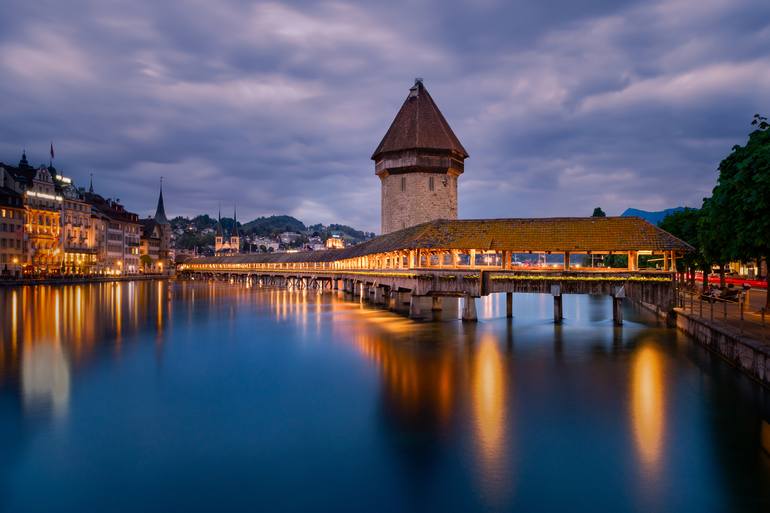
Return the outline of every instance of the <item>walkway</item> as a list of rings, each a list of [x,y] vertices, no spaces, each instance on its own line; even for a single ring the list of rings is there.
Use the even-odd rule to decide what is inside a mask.
[[[691,316],[709,321],[717,328],[726,329],[734,333],[757,340],[766,344],[770,344],[770,311],[765,315],[763,320],[762,310],[766,303],[767,290],[753,289],[748,293],[748,302],[744,305],[743,314],[743,319],[741,319],[741,304],[734,302],[718,302],[711,303],[700,298],[700,286],[695,294],[688,291],[682,291],[680,297],[680,306],[677,311]]]

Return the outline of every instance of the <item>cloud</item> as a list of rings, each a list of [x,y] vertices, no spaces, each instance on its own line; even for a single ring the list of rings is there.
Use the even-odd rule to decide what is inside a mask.
[[[750,117],[770,105],[770,23],[770,4],[762,0],[605,0],[534,2],[472,2],[456,0],[416,2],[205,1],[112,3],[88,0],[46,4],[7,0],[3,7],[16,16],[0,18],[0,98],[0,160],[15,163],[24,147],[36,163],[45,161],[49,141],[55,142],[58,166],[83,185],[94,172],[96,187],[144,216],[153,210],[159,175],[163,175],[169,215],[215,214],[220,202],[226,212],[235,201],[242,219],[289,212],[308,222],[341,222],[375,232],[379,227],[379,184],[369,157],[401,104],[414,76],[420,76],[471,155],[460,181],[460,213],[462,217],[588,215],[596,205],[615,215],[628,207],[661,208],[683,204],[696,205],[710,192],[719,160],[748,135]]]

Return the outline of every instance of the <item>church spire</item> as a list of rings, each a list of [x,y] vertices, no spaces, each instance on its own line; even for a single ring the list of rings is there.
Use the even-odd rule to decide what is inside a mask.
[[[161,175],[160,180],[160,191],[156,211],[154,220],[159,224],[162,225],[170,224],[166,216],[165,211],[163,197],[162,185],[163,181],[163,177]]]
[[[91,173],[90,176],[89,184],[89,188],[88,192],[91,194],[95,193],[94,192],[93,183],[93,173]]]
[[[216,229],[216,236],[221,237],[223,237],[223,229],[221,221],[221,204],[220,202],[218,209],[218,215]]]
[[[232,235],[233,237],[237,237],[239,236],[237,226],[237,219],[236,206],[234,202],[234,209],[233,224]]]
[[[23,151],[21,159],[19,162],[18,167],[22,169],[25,169],[30,168],[27,158],[25,149],[23,149]]]

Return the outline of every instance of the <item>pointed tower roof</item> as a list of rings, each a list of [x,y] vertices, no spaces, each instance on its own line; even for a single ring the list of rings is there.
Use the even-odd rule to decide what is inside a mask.
[[[158,201],[154,218],[157,223],[161,225],[165,225],[170,224],[166,216],[165,211],[163,198],[162,187],[162,178],[161,176],[160,187],[160,191]]]
[[[94,193],[93,182],[93,173],[90,174],[89,185],[89,190],[88,192],[92,194]]]
[[[22,156],[19,162],[18,167],[22,169],[31,169],[31,166],[29,165],[25,150],[23,150]]]
[[[216,236],[223,237],[223,229],[221,221],[221,204],[218,211],[218,219],[216,227]]]
[[[467,158],[468,154],[442,114],[425,87],[421,79],[416,79],[414,86],[410,88],[409,94],[388,130],[371,158],[375,160],[383,153],[415,149],[442,150],[458,153],[463,158]]]
[[[238,237],[239,235],[237,227],[237,215],[235,203],[234,205],[234,206],[233,228],[231,234],[231,236]]]

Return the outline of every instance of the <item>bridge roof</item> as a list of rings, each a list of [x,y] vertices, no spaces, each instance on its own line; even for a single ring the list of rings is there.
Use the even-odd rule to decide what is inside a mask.
[[[586,218],[536,218],[457,220],[437,220],[404,229],[374,238],[366,242],[348,248],[309,252],[287,253],[266,253],[213,257],[191,260],[197,263],[277,263],[334,261],[380,253],[411,249],[506,250],[516,252],[597,252],[612,251],[616,252],[635,251],[671,251],[688,252],[694,250],[691,246],[663,230],[638,217],[590,217]]]

